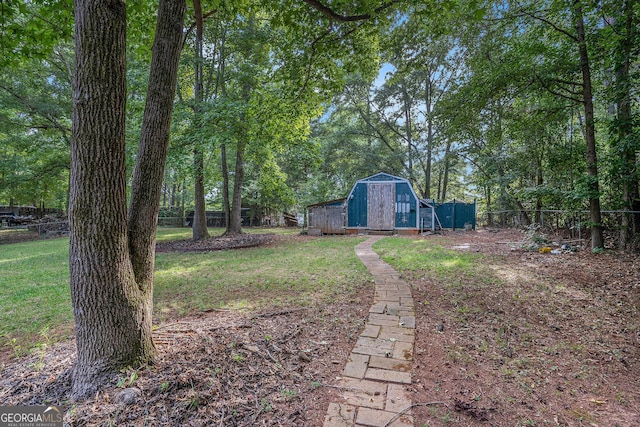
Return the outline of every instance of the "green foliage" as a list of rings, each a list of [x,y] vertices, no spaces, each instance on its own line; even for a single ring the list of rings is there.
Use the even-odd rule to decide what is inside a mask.
[[[66,206],[66,191],[69,167],[69,144],[71,121],[71,78],[69,64],[74,61],[69,47],[59,45],[47,61],[22,60],[26,70],[13,74],[3,74],[0,78],[0,204],[12,201],[17,204],[36,205],[45,204],[45,206],[62,208]]]
[[[73,0],[15,0],[13,1],[2,1],[2,6],[0,10],[0,70],[3,70],[2,77],[10,71],[14,72],[22,67],[25,61],[36,60],[40,61],[48,59],[56,46],[62,43],[67,43],[72,40],[73,20]]]

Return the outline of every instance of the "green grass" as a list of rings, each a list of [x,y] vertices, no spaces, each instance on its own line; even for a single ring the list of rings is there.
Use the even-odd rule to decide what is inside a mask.
[[[159,253],[156,258],[156,274],[154,300],[156,320],[160,321],[168,316],[183,315],[194,310],[217,308],[256,310],[328,302],[340,298],[357,298],[353,287],[371,282],[371,277],[352,249],[363,239],[342,237],[324,237],[315,239],[294,239],[272,246],[202,253]],[[7,350],[7,346],[20,347],[21,353],[36,346],[46,330],[49,340],[57,340],[68,336],[72,331],[73,316],[70,297],[68,263],[68,239],[60,238],[0,246],[0,287],[2,294],[0,301],[0,351]],[[158,230],[158,241],[189,239],[191,234],[190,229],[176,228],[163,228]],[[298,234],[297,229],[266,229],[258,228],[245,231],[260,233]],[[223,230],[213,229],[211,235],[219,235]]]
[[[2,294],[0,301],[0,346],[6,345],[14,337],[18,340],[14,345],[25,349],[33,345],[21,342],[24,337],[32,339],[44,330],[71,323],[72,314],[69,284],[68,257],[68,238],[43,240],[0,246],[0,287]]]
[[[437,238],[427,239],[406,237],[385,238],[374,244],[374,250],[388,263],[406,274],[413,275],[428,275],[447,282],[451,287],[463,283],[471,277],[483,281],[486,271],[483,266],[483,256],[479,254],[453,250],[440,246]]]
[[[290,304],[305,305],[319,301],[330,301],[340,296],[352,294],[353,286],[370,281],[370,276],[355,254],[353,247],[362,239],[339,237],[326,237],[301,241],[292,241],[274,246],[254,248],[240,251],[232,250],[203,253],[160,253],[156,260],[155,304],[157,312],[162,316],[171,313],[183,314],[194,309],[222,308],[237,309],[261,309],[286,306]]]

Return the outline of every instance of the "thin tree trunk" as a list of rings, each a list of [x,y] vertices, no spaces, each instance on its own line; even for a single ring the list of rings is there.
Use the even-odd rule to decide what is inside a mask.
[[[433,86],[430,72],[427,72],[425,90],[426,119],[427,121],[427,156],[425,172],[425,198],[431,198],[431,181],[432,157],[434,140],[433,123],[433,118],[431,114],[433,94]]]
[[[405,129],[407,145],[407,165],[408,172],[412,182],[416,182],[413,178],[413,155],[412,157],[413,149],[412,129],[411,106],[409,96],[405,87],[403,87],[403,101],[405,124]]]
[[[226,230],[224,235],[234,235],[242,233],[242,219],[241,215],[242,201],[242,187],[244,179],[244,157],[248,142],[248,133],[245,129],[244,135],[240,135],[236,150],[236,159],[232,198],[230,206],[230,213]],[[249,80],[242,85],[242,98],[245,104],[248,106],[253,88]],[[249,19],[248,35],[252,37],[255,33],[255,22],[253,17]],[[252,45],[248,44],[244,53],[247,58],[251,58]],[[243,120],[247,122],[246,111]]]
[[[543,173],[542,158],[538,158],[536,164],[536,185],[539,190],[544,184]],[[540,195],[536,195],[535,216],[534,220],[536,224],[541,224],[542,216],[541,218],[542,204],[542,199]]]
[[[194,215],[192,227],[192,239],[195,241],[209,237],[206,214],[206,206],[204,182],[204,157],[201,149],[196,141],[196,146],[194,150]],[[200,0],[193,0],[196,25],[195,56],[194,67],[194,116],[193,121],[196,127],[200,122],[200,106],[203,100],[203,21],[202,10]]]
[[[447,141],[444,159],[444,167],[441,198],[444,203],[445,198],[446,200],[448,182],[449,178],[450,158],[450,154],[451,142]]]
[[[201,151],[195,148],[194,153],[194,172],[195,176],[194,189],[194,213],[192,225],[192,240],[197,241],[203,239],[209,236],[207,227],[206,208],[204,182],[204,164],[203,155]]]
[[[93,396],[115,371],[123,367],[152,362],[155,352],[151,334],[151,322],[155,233],[176,77],[185,6],[184,1],[160,1],[156,34],[152,51],[152,64],[137,166],[134,173],[130,210],[127,219],[125,129],[126,95],[126,10],[124,2],[93,0],[75,0],[76,61],[73,87],[74,108],[72,130],[69,214],[70,218],[70,286],[75,320],[77,356],[72,373],[72,398],[77,400]]]
[[[491,188],[488,184],[485,188],[486,200],[487,218],[488,226],[492,227],[494,224],[493,218],[493,214],[491,211]]]
[[[236,162],[234,180],[232,201],[228,227],[225,233],[227,235],[242,234],[242,220],[241,216],[242,194],[242,186],[244,175],[244,156],[247,142],[243,141],[238,143],[236,154]]]
[[[638,189],[638,175],[635,171],[637,166],[635,147],[629,142],[633,131],[631,100],[631,85],[629,76],[633,41],[636,29],[633,23],[633,12],[631,0],[624,0],[624,36],[621,41],[616,57],[615,84],[615,99],[617,112],[616,123],[616,136],[620,154],[622,185],[622,199],[625,209],[632,211],[638,209],[639,194]],[[620,249],[631,249],[634,242],[634,235],[638,230],[639,224],[634,225],[634,217],[640,217],[631,213],[624,213],[622,217],[619,244]]]
[[[225,233],[229,228],[231,214],[231,211],[229,194],[229,174],[227,160],[226,148],[226,144],[222,142],[221,149],[221,163],[223,182],[223,207],[225,214]]]
[[[581,69],[583,80],[583,103],[585,118],[585,133],[587,170],[589,178],[589,196],[592,249],[600,248],[604,247],[604,242],[601,218],[598,169],[597,164],[593,99],[590,64],[588,55],[586,38],[582,8],[582,4],[580,0],[575,0],[574,4],[575,22],[578,39]]]

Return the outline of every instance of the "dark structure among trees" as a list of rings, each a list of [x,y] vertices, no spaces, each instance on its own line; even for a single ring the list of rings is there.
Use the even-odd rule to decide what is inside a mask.
[[[390,232],[402,234],[416,234],[425,229],[432,230],[443,228],[463,228],[469,226],[475,229],[475,204],[455,203],[436,204],[431,200],[420,200],[408,180],[403,178],[385,173],[378,173],[356,181],[348,197],[308,206],[308,228],[310,234],[350,234],[374,232]],[[439,218],[441,214],[445,220],[444,225]]]

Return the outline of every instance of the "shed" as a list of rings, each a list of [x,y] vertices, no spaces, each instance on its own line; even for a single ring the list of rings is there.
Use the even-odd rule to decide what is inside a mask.
[[[420,227],[419,220],[420,201],[408,180],[403,178],[385,173],[379,173],[356,181],[346,200],[347,223],[346,228],[346,233],[357,233],[371,231],[388,231],[417,233]]]
[[[447,203],[436,203],[431,199],[419,199],[408,180],[403,178],[385,173],[379,173],[356,181],[347,197],[307,206],[308,217],[307,222],[309,235],[336,234],[362,234],[372,232],[407,234],[417,234],[425,230],[436,230],[446,228],[475,228],[476,203],[462,203],[455,201]]]
[[[345,198],[342,198],[307,206],[307,216],[308,234],[312,235],[333,234],[345,234],[345,220],[346,216],[345,211]]]

